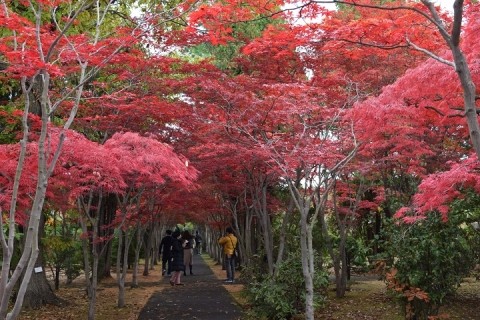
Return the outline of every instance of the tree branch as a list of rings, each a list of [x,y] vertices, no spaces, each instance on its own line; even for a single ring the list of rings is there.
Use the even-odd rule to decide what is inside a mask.
[[[420,47],[415,44],[412,42],[407,38],[407,43],[414,49],[425,54],[430,57],[442,63],[452,67],[455,68],[455,63],[453,62],[442,58],[428,50]]]
[[[410,46],[405,44],[399,44],[401,43],[390,45],[378,44],[371,42],[367,42],[351,40],[344,38],[337,38],[335,39],[330,39],[333,40],[340,41],[353,44],[358,44],[363,46],[374,47],[386,50],[392,50],[400,48],[407,48]]]
[[[454,21],[453,23],[451,39],[453,46],[458,46],[460,41],[460,37],[461,29],[463,14],[463,0],[455,0],[453,7],[454,9]]]
[[[443,21],[438,14],[434,5],[430,0],[421,0],[421,1],[428,9],[432,17],[430,19],[437,27],[440,33],[449,46],[453,45],[452,44],[452,39],[449,34],[444,25]],[[460,16],[460,20],[461,22],[461,18]]]

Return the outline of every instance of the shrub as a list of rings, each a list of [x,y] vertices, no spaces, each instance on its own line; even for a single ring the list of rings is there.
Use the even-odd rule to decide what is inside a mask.
[[[305,284],[302,272],[300,253],[291,253],[278,267],[278,271],[276,275],[269,275],[265,273],[259,273],[255,270],[262,270],[260,266],[263,260],[258,257],[242,273],[242,278],[246,284],[245,295],[251,306],[251,314],[253,318],[258,319],[262,318],[279,320],[282,319],[288,319],[295,315],[304,311],[305,291]],[[314,280],[314,286],[316,294],[315,301],[316,305],[322,304],[325,299],[325,290],[328,284],[328,277],[326,272],[317,271]]]
[[[433,213],[424,219],[413,224],[403,224],[396,231],[393,238],[392,248],[395,261],[393,270],[387,278],[390,287],[400,294],[401,299],[405,305],[407,319],[426,319],[432,315],[437,315],[439,308],[444,302],[447,295],[454,293],[462,280],[471,270],[474,259],[468,239],[468,233],[462,226],[460,217],[452,212],[448,222],[442,222],[440,214]]]

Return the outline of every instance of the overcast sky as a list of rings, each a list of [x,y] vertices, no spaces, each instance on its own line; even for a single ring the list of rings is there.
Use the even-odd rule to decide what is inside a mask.
[[[439,4],[446,9],[450,11],[453,11],[453,6],[454,0],[436,0],[435,2]]]

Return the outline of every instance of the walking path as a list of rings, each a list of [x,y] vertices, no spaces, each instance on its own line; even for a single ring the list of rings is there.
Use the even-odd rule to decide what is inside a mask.
[[[200,255],[194,255],[193,264],[193,269],[194,275],[181,276],[181,282],[185,284],[184,286],[176,286],[156,292],[150,298],[139,315],[138,320],[180,320],[184,319],[215,320],[238,320],[242,318],[243,312],[239,306],[225,288],[222,280],[218,279]],[[168,285],[169,277],[165,276],[160,280]]]

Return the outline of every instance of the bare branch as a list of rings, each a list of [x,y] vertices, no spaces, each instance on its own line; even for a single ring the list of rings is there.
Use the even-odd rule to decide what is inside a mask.
[[[422,48],[418,46],[412,42],[407,38],[407,43],[414,49],[425,54],[430,57],[442,63],[452,67],[455,68],[455,63],[453,62],[442,58],[430,51],[426,49]]]
[[[434,4],[429,0],[421,0],[421,1],[429,10],[432,17],[430,20],[431,21],[436,25],[440,33],[449,46],[453,45],[452,44],[452,39],[449,34],[442,19],[439,16]]]
[[[87,6],[88,8],[88,6],[85,2],[74,14],[69,20],[63,29],[60,33],[52,43],[49,48],[49,49],[45,58],[46,63],[47,62],[51,59],[50,58],[53,53],[56,46],[60,40],[65,34],[67,30],[69,30],[71,26],[76,19],[79,14],[84,11]],[[54,21],[58,29],[59,28],[60,29],[58,24],[56,20],[54,19]],[[53,11],[52,15],[53,19],[55,16],[55,13]]]
[[[341,4],[358,7],[369,8],[373,9],[393,11],[396,10],[408,10],[413,11],[421,15],[429,21],[439,27],[438,22],[426,13],[425,12],[414,7],[406,6],[385,6],[375,5],[361,4],[353,2],[337,1],[339,0],[326,1],[318,0],[312,2],[317,3],[330,3]],[[422,0],[422,2],[426,1],[429,2],[426,0]]]
[[[389,45],[379,44],[371,42],[358,41],[346,39],[347,38],[337,38],[335,39],[331,39],[333,40],[340,41],[353,44],[358,44],[363,46],[372,47],[378,48],[386,50],[392,50],[402,48],[408,48],[409,46],[405,44],[401,44],[401,43]]]

